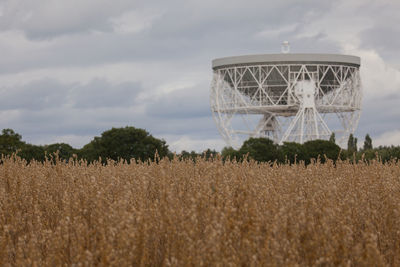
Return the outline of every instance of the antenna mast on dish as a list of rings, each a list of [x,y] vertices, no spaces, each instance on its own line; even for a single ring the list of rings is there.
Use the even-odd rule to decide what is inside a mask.
[[[281,52],[285,54],[289,53],[290,51],[290,45],[288,41],[283,41],[281,45]]]

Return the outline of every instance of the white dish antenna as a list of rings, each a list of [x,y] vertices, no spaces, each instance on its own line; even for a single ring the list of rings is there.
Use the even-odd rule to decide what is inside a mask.
[[[282,48],[283,54],[251,55],[222,58],[213,61],[213,71],[214,75],[211,87],[210,101],[212,113],[220,133],[228,145],[236,148],[240,147],[243,141],[250,137],[267,137],[280,144],[287,142],[294,142],[303,143],[310,140],[323,139],[328,140],[333,132],[339,145],[345,146],[349,135],[355,132],[360,117],[362,93],[359,69],[360,65],[360,57],[326,54],[285,54],[288,50],[288,42],[284,42]]]

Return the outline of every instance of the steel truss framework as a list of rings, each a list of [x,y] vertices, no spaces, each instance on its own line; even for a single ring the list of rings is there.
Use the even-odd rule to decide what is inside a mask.
[[[354,132],[357,126],[360,115],[361,101],[362,97],[359,67],[353,64],[327,63],[299,63],[240,65],[215,68],[212,82],[210,95],[211,109],[219,131],[229,146],[238,148],[244,140],[250,137],[269,137],[277,143],[290,142],[297,142],[302,143],[309,140],[326,139],[334,132],[338,143],[343,146],[350,133]]]

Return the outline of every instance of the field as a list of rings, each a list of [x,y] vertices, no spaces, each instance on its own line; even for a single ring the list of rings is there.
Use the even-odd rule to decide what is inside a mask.
[[[111,162],[107,165],[57,162],[34,163],[28,164],[17,158],[4,158],[0,168],[0,266],[57,266],[61,265],[166,266],[334,266],[400,266],[400,163],[387,163],[353,164],[346,162],[304,165],[273,165],[250,162],[239,163],[223,162],[219,159],[208,161],[198,159],[195,164],[191,161],[165,160],[155,163],[126,164],[122,162]]]

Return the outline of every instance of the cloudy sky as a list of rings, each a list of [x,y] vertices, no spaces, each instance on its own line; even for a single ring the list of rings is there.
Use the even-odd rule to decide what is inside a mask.
[[[366,133],[370,133],[375,145],[400,145],[400,45],[400,0],[339,0],[335,1],[307,0],[293,0],[279,1],[257,0],[238,1],[232,0],[150,0],[146,1],[124,0],[0,0],[0,128],[11,128],[22,135],[25,141],[36,144],[67,142],[78,149],[109,128],[129,125],[145,129],[155,136],[166,140],[172,150],[201,150],[209,147],[219,150],[225,145],[218,133],[209,108],[209,87],[212,76],[211,60],[218,57],[247,54],[280,53],[280,42],[287,39],[291,44],[291,52],[338,53],[356,55],[362,58],[362,78],[364,90],[363,111],[356,134],[362,142]]]

